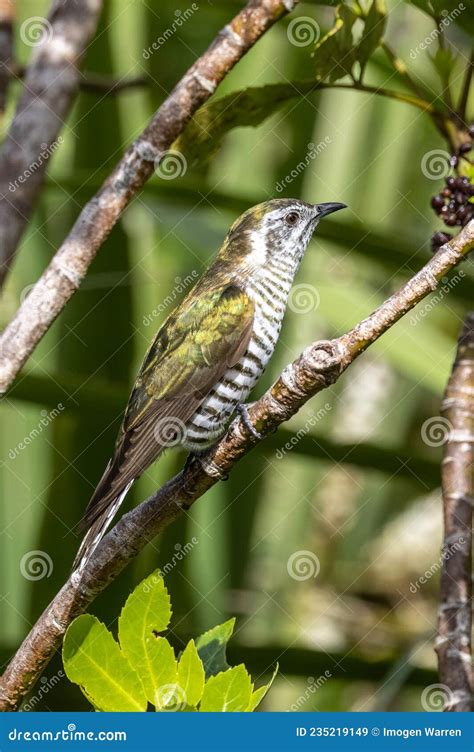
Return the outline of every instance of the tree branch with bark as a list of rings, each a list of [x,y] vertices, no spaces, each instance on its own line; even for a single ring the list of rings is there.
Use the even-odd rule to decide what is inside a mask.
[[[20,239],[27,225],[39,195],[48,163],[77,92],[81,75],[79,67],[87,47],[95,32],[102,7],[102,0],[87,0],[79,4],[75,0],[57,0],[52,3],[49,15],[40,28],[38,17],[25,20],[20,32],[24,42],[33,48],[32,58],[25,72],[23,91],[7,136],[0,152],[0,287],[4,281],[13,260]]]
[[[126,207],[152,174],[155,166],[174,142],[196,110],[207,101],[227,74],[243,56],[274,23],[296,6],[298,0],[251,0],[218,35],[207,50],[191,67],[159,108],[146,128],[130,147],[94,197],[85,205],[69,234],[47,268],[0,337],[0,395],[6,391],[33,350],[79,286],[96,254]],[[7,233],[8,218],[0,213],[0,232]]]
[[[123,517],[105,537],[81,573],[73,573],[31,630],[6,670],[0,684],[0,710],[14,710],[19,706],[60,644],[67,627],[76,616],[83,612],[98,594],[108,586],[145,545],[209,489],[229,474],[237,462],[261,440],[250,434],[238,417],[226,434],[206,456],[205,463],[193,457],[181,472],[169,481],[152,496]],[[285,370],[274,384],[248,411],[251,423],[263,438],[292,416],[312,397],[335,382],[354,360],[433,290],[447,273],[455,267],[474,247],[474,221],[471,221],[451,242],[442,247],[422,269],[366,319],[337,339],[313,343]]]
[[[447,386],[443,403],[443,413],[446,424],[447,437],[442,465],[442,486],[444,517],[444,538],[441,557],[440,602],[438,617],[438,636],[436,642],[440,681],[446,687],[445,711],[469,712],[472,708],[473,681],[471,659],[472,603],[472,508],[474,500],[473,473],[474,421],[474,313],[470,313],[466,318],[461,332],[452,372]]]

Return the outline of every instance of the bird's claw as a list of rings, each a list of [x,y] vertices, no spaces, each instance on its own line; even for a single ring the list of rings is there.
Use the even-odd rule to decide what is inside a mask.
[[[194,453],[190,453],[187,458],[184,470],[186,471],[194,460],[196,460],[207,475],[222,481],[226,481],[229,476],[221,470],[213,460],[207,457],[207,453],[202,454]]]
[[[236,408],[236,411],[240,417],[244,426],[254,439],[258,440],[262,440],[263,436],[255,429],[250,420],[247,406],[243,403],[239,403]]]

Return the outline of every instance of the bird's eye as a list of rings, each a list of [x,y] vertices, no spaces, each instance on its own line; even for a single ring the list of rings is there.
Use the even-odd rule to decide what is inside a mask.
[[[298,212],[294,211],[291,211],[285,216],[285,220],[288,225],[293,226],[297,223],[300,217],[299,216]]]

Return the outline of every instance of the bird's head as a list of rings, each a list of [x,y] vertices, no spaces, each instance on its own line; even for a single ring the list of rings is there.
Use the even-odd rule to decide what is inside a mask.
[[[235,221],[229,231],[220,253],[221,258],[234,263],[238,261],[242,265],[242,269],[251,271],[263,268],[273,260],[297,269],[315,229],[322,217],[346,207],[343,203],[329,203],[311,204],[295,199],[273,199],[250,208]]]

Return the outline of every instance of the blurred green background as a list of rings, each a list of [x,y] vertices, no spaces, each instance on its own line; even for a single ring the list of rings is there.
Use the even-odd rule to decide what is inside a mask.
[[[257,397],[310,341],[340,335],[376,307],[429,258],[430,235],[440,226],[428,203],[442,182],[425,178],[420,167],[424,153],[447,147],[425,114],[405,104],[360,92],[326,91],[293,99],[257,127],[232,129],[207,165],[190,163],[177,179],[152,178],[106,241],[82,286],[39,346],[0,409],[1,573],[1,656],[3,665],[66,577],[79,541],[76,525],[110,455],[131,384],[154,331],[214,255],[234,219],[248,206],[281,194],[315,201],[344,201],[350,208],[321,223],[296,280],[299,287],[270,367],[254,393]],[[423,442],[425,420],[439,415],[441,396],[449,374],[462,317],[472,292],[472,272],[465,262],[461,280],[423,316],[409,315],[357,362],[334,387],[319,395],[280,431],[245,458],[227,482],[219,484],[146,549],[91,607],[111,627],[130,588],[156,567],[164,568],[174,607],[172,638],[176,644],[234,614],[239,619],[229,653],[231,663],[245,661],[254,677],[266,676],[278,660],[281,670],[263,710],[421,710],[423,689],[436,681],[434,645],[442,513],[439,486],[440,448]],[[52,158],[46,186],[0,303],[1,325],[5,325],[60,244],[81,209],[181,75],[243,3],[226,0],[203,1],[190,19],[176,28],[176,19],[188,6],[178,2],[123,2],[109,1],[83,68],[118,78],[146,74],[150,83],[113,97],[81,92],[61,136],[65,139]],[[296,47],[287,40],[288,17],[273,28],[227,77],[216,97],[241,88],[312,76],[311,47]],[[440,87],[427,52],[410,61],[409,52],[434,28],[429,18],[410,5],[392,2],[387,37],[433,92]],[[43,696],[33,709],[88,709],[83,696],[62,675],[58,657],[45,670]],[[185,455],[173,449],[136,484],[124,507],[144,499],[181,466]],[[302,2],[293,15],[315,18],[323,31],[332,26],[333,10]],[[393,76],[380,54],[368,69],[367,81],[388,86]],[[280,193],[276,186],[308,155],[308,144],[326,144]],[[18,21],[47,13],[47,3],[21,0]],[[142,52],[175,23],[176,32],[146,60]],[[468,37],[454,25],[450,32],[456,48],[467,54]],[[7,130],[21,85],[14,84],[2,129]],[[32,50],[17,37],[17,56],[25,64]],[[37,551],[47,571],[30,570]],[[298,439],[284,452],[284,445],[301,429]],[[418,578],[430,569],[425,585]]]

